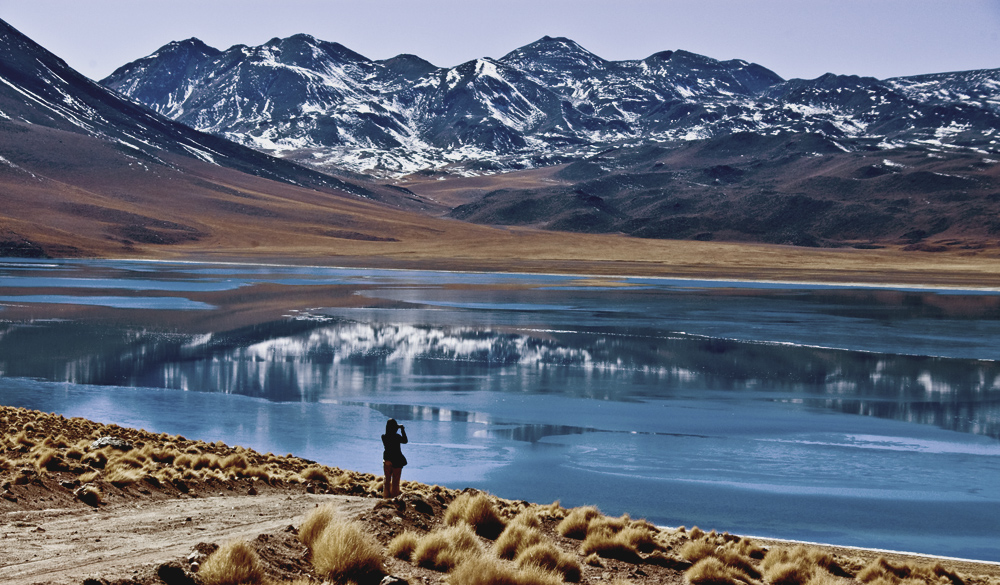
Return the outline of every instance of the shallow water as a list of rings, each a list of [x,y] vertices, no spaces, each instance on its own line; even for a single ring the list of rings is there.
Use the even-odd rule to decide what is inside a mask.
[[[457,487],[475,486],[505,497],[574,505],[597,504],[605,513],[638,515],[662,524],[1000,561],[1000,363],[1000,297],[991,293],[633,279],[583,279],[565,276],[472,274],[134,262],[14,262],[0,265],[0,402],[275,452],[289,452],[332,465],[380,474],[380,431],[389,415],[406,425],[410,437],[404,478]]]

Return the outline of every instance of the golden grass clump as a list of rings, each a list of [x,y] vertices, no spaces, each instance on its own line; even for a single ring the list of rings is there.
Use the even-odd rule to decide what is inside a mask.
[[[58,448],[43,446],[33,452],[36,468],[39,473],[46,471],[67,471],[69,468]]]
[[[730,545],[721,545],[716,548],[712,555],[715,558],[720,560],[727,566],[738,570],[744,573],[752,579],[756,580],[761,578],[761,573],[753,564],[749,557],[740,553],[737,547]]]
[[[572,556],[561,551],[550,542],[540,542],[524,549],[516,558],[517,565],[521,568],[536,567],[544,570],[561,574],[564,581],[578,583],[582,577],[582,568],[579,562]]]
[[[571,509],[566,516],[557,526],[557,532],[563,536],[576,539],[582,539],[586,537],[590,523],[596,518],[601,516],[600,510],[593,506],[584,506]]]
[[[366,531],[359,523],[333,519],[322,531],[315,540],[311,548],[313,566],[320,575],[335,582],[378,583],[385,574],[383,566],[384,556],[382,547]]]
[[[249,462],[246,457],[246,456],[241,453],[234,453],[221,459],[220,464],[221,468],[223,469],[246,470],[249,466]]]
[[[34,446],[36,442],[29,438],[27,431],[27,425],[25,425],[24,429],[20,432],[14,437],[14,442],[15,446],[24,447],[30,448]]]
[[[257,465],[253,465],[246,468],[243,472],[243,477],[256,478],[268,483],[270,483],[272,476],[266,467]]]
[[[325,504],[316,508],[306,516],[298,531],[298,539],[311,549],[322,531],[337,517],[337,507],[333,504]]]
[[[581,553],[585,555],[596,554],[601,557],[615,559],[635,563],[640,561],[637,548],[627,539],[622,537],[622,533],[616,533],[606,530],[589,531],[581,546]]]
[[[657,548],[656,537],[659,532],[653,525],[645,521],[632,521],[626,514],[619,518],[599,517],[593,518],[587,526],[586,537],[581,545],[581,551],[584,555],[595,554],[605,558],[612,558],[630,562],[639,562],[639,552],[649,552]]]
[[[562,507],[560,501],[557,500],[547,505],[539,505],[535,508],[539,514],[543,514],[553,518],[564,518],[568,511]]]
[[[680,556],[691,563],[696,563],[701,560],[714,554],[717,547],[715,543],[703,538],[699,538],[690,540],[683,545],[679,552]]]
[[[463,523],[442,529],[438,529],[423,536],[418,543],[411,557],[413,562],[422,567],[443,572],[450,571],[466,559],[480,557],[483,553],[483,547],[470,525]]]
[[[93,507],[98,507],[101,503],[103,498],[103,494],[99,487],[89,483],[82,486],[74,492],[75,497],[84,503]]]
[[[115,467],[109,470],[105,470],[103,477],[104,480],[118,487],[136,483],[142,480],[147,475],[142,469],[133,469],[126,467]]]
[[[515,519],[504,530],[496,540],[493,549],[496,556],[503,559],[512,560],[519,556],[522,551],[542,541],[544,537],[538,529]]]
[[[110,458],[107,464],[108,466],[125,467],[135,469],[139,469],[143,468],[148,460],[144,455],[139,452],[133,451],[131,452]]]
[[[730,546],[734,546],[736,551],[743,555],[754,559],[761,560],[766,557],[767,550],[751,539],[747,538],[739,538]],[[831,555],[826,555],[830,561],[835,562]]]
[[[173,465],[177,457],[182,454],[175,448],[157,448],[155,449],[150,449],[147,455],[150,459],[159,463],[170,465]]]
[[[329,478],[326,472],[322,467],[314,465],[303,470],[299,475],[302,481],[308,481],[326,484],[330,482]]]
[[[198,573],[199,580],[206,585],[255,585],[263,582],[265,575],[263,564],[256,552],[245,540],[235,540],[226,543],[206,558],[200,567]]]
[[[101,473],[100,471],[95,470],[93,471],[85,472],[79,476],[79,480],[83,483],[88,483],[94,481],[100,477]]]
[[[516,524],[532,528],[540,529],[542,525],[537,509],[528,508],[521,511],[511,520],[511,524]]]
[[[850,573],[845,570],[832,555],[815,548],[800,545],[793,548],[783,547],[774,548],[765,555],[760,565],[762,574],[774,585],[803,585],[807,583],[813,583],[827,576],[851,577]]]
[[[889,561],[882,556],[867,565],[857,574],[856,579],[863,583],[874,585],[907,585],[911,583],[916,584],[941,585],[965,585],[965,579],[959,574],[946,568],[938,562],[933,565],[916,565],[905,563],[896,564]]]
[[[617,534],[632,522],[627,514],[620,517],[599,516],[592,519],[587,526],[587,535],[597,532],[604,532],[612,534]]]
[[[498,559],[489,557],[472,557],[465,560],[452,571],[448,578],[448,583],[458,585],[562,585],[562,580],[553,573],[536,567],[527,567],[523,569],[518,569]]]
[[[450,527],[462,522],[472,526],[477,534],[491,540],[495,540],[505,528],[505,523],[496,510],[489,496],[482,493],[463,493],[450,503],[445,512],[444,522]]]
[[[394,557],[403,560],[410,561],[420,539],[419,535],[412,531],[407,530],[394,537],[388,546],[388,553]]]
[[[685,572],[685,579],[692,585],[756,585],[759,583],[739,568],[728,565],[723,561],[713,556],[709,556],[698,561]]]

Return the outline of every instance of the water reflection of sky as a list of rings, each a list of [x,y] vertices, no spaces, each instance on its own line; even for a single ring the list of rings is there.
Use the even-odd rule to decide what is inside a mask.
[[[596,503],[607,513],[628,513],[668,524],[696,524],[721,530],[1000,560],[995,544],[1000,509],[1000,306],[995,295],[641,279],[584,279],[566,276],[500,275],[112,261],[34,262],[0,262],[0,293],[10,302],[37,304],[31,321],[0,320],[0,402],[300,456],[378,474],[381,448],[377,438],[388,416],[406,423],[410,440],[406,478],[460,487],[474,485],[509,497],[574,505]],[[353,286],[357,307],[296,309],[244,326],[179,333],[175,321],[195,307],[208,315],[227,310],[213,293],[251,292],[258,283]],[[108,307],[102,318],[52,319],[45,307],[91,302]],[[141,308],[159,320],[133,323],[119,309]],[[180,296],[143,297],[157,289]]]

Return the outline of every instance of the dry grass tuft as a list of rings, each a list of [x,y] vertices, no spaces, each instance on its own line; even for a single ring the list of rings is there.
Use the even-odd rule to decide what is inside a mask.
[[[108,461],[108,449],[107,448],[88,453],[82,458],[81,462],[94,468],[99,469],[103,469],[106,465]]]
[[[115,467],[109,470],[105,470],[103,477],[104,480],[118,487],[122,487],[128,485],[137,483],[146,477],[146,473],[140,469],[133,469],[126,467]]]
[[[557,518],[564,518],[567,512],[566,508],[562,508],[560,501],[557,500],[546,506],[540,505],[536,507],[538,513],[544,514],[550,517]]]
[[[536,529],[540,529],[542,525],[541,521],[538,515],[538,511],[530,508],[523,510],[517,514],[511,522],[511,524],[515,524]]]
[[[35,446],[35,441],[29,438],[27,431],[28,425],[25,425],[24,430],[18,433],[14,438],[14,442],[15,446],[24,447],[29,448]]]
[[[642,523],[638,523],[627,527],[617,534],[617,538],[628,546],[641,552],[648,553],[656,549],[657,545],[656,538],[658,531],[655,527]]]
[[[614,533],[608,530],[595,530],[589,532],[581,546],[581,553],[585,555],[596,554],[604,558],[615,559],[636,564],[641,560],[635,546],[627,539],[621,537],[622,533]]]
[[[95,508],[101,504],[103,498],[103,494],[99,487],[89,483],[82,486],[73,493],[75,497],[82,502]]]
[[[383,568],[384,558],[382,547],[366,531],[359,523],[336,520],[332,520],[321,532],[311,548],[313,566],[320,575],[335,582],[351,582],[360,584],[380,582],[385,573]]]
[[[734,547],[724,546],[716,549],[714,556],[729,567],[737,569],[749,576],[751,579],[758,580],[762,577],[761,573],[753,564],[750,558],[739,553]]]
[[[494,545],[493,549],[496,556],[503,559],[512,560],[519,556],[522,551],[542,541],[544,537],[538,529],[515,521],[509,524],[497,539]]]
[[[220,459],[220,465],[222,469],[243,470],[247,469],[249,466],[249,462],[243,454],[239,453],[235,453]]]
[[[337,517],[337,507],[333,504],[326,504],[318,507],[308,514],[299,528],[298,535],[299,540],[311,549],[321,533]]]
[[[525,549],[517,556],[516,561],[520,568],[536,567],[544,570],[561,574],[564,581],[573,582],[579,582],[582,577],[582,568],[579,562],[572,556],[561,551],[549,542],[539,542]]]
[[[611,534],[617,534],[631,524],[631,520],[627,514],[620,517],[599,516],[592,519],[587,526],[587,535],[598,532],[603,532]]]
[[[408,561],[411,559],[419,541],[420,537],[417,533],[406,530],[392,539],[388,546],[388,553],[393,557]]]
[[[448,583],[466,585],[561,585],[562,580],[552,573],[535,567],[529,567],[519,570],[509,564],[495,558],[485,557],[472,557],[465,560],[452,571],[448,578]]]
[[[198,572],[199,579],[206,585],[254,585],[262,583],[265,575],[263,566],[257,553],[246,541],[236,540],[224,544],[207,558],[201,566]]]
[[[413,561],[422,567],[443,572],[450,571],[466,559],[482,556],[484,548],[470,526],[464,523],[460,523],[454,526],[433,531],[421,538],[411,557]]]
[[[325,484],[329,483],[329,478],[325,470],[319,466],[310,466],[304,470],[299,474],[302,481],[310,481]]]
[[[563,520],[558,524],[557,529],[558,533],[565,537],[577,539],[582,539],[586,537],[590,523],[596,518],[601,516],[600,510],[593,506],[585,506],[571,509]]]
[[[67,471],[69,468],[62,456],[58,448],[43,446],[34,452],[36,470],[40,473],[46,471]]]
[[[682,546],[679,552],[680,556],[691,563],[695,563],[714,554],[716,549],[716,544],[703,538],[689,541]]]
[[[444,522],[450,527],[462,522],[472,526],[477,534],[487,539],[494,540],[505,530],[505,523],[496,510],[489,496],[482,493],[463,493],[450,503],[445,512]]]
[[[947,585],[965,585],[966,581],[961,575],[944,567],[939,562],[932,565],[923,565],[902,563],[896,564],[889,561],[883,557],[880,557],[863,568],[855,577],[858,581],[872,585],[906,585],[912,584]]]
[[[818,549],[800,545],[792,548],[780,547],[773,549],[766,554],[761,563],[761,571],[768,580],[776,585],[798,585],[813,582],[817,579],[823,578],[828,575],[848,578],[852,577],[833,556]]]
[[[728,566],[720,559],[713,557],[706,557],[697,562],[685,572],[685,578],[691,585],[757,585],[757,582],[739,568]]]

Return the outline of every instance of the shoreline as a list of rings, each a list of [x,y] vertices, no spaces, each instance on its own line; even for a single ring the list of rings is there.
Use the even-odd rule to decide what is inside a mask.
[[[744,286],[713,286],[712,288],[778,288],[784,287],[808,289],[854,290],[865,289],[905,292],[923,292],[949,294],[963,294],[1000,295],[1000,285],[959,285],[907,283],[902,281],[881,283],[852,280],[835,282],[818,279],[757,279],[721,276],[683,276],[571,272],[469,269],[412,268],[326,264],[314,263],[299,264],[294,262],[252,262],[232,260],[203,260],[131,257],[30,259],[24,258],[0,258],[0,263],[29,263],[90,262],[116,262],[189,265],[203,266],[212,265],[271,268],[293,268],[339,270],[377,270],[395,272],[421,272],[475,275],[505,274],[523,276],[561,277],[585,279],[630,280],[648,280],[683,283],[709,283],[715,285],[735,284]],[[621,286],[641,286],[626,283]]]
[[[0,438],[0,478],[3,482],[0,516],[5,535],[0,550],[8,560],[0,566],[0,575],[17,582],[79,583],[82,569],[102,572],[107,584],[131,573],[134,585],[155,585],[165,565],[190,570],[189,546],[202,551],[202,542],[219,543],[240,537],[262,544],[284,539],[289,556],[281,566],[298,564],[301,577],[305,555],[294,541],[293,528],[314,508],[332,500],[386,547],[403,531],[437,534],[454,502],[484,494],[505,525],[527,512],[541,519],[539,526],[564,552],[584,562],[588,539],[560,536],[556,524],[585,509],[514,501],[475,490],[458,490],[404,480],[402,497],[391,501],[380,498],[380,476],[323,466],[294,456],[263,455],[243,447],[201,441],[1,405],[0,417],[9,427]],[[600,522],[627,526],[621,534],[653,531],[644,552],[614,552],[587,557],[580,583],[608,582],[609,571],[639,584],[696,585],[697,554],[708,554],[706,546],[742,555],[746,562],[758,562],[772,551],[810,550],[809,555],[826,556],[863,583],[878,584],[863,575],[880,569],[967,576],[955,585],[992,585],[1000,581],[1000,562],[888,550],[743,535],[653,525],[624,515],[620,518],[598,516]],[[388,573],[438,585],[446,575],[396,558],[385,560]],[[120,453],[112,447],[87,447],[96,436],[123,438],[135,446]],[[178,469],[204,456],[217,463],[179,473]],[[136,459],[147,461],[138,473],[123,477],[116,461],[135,471]],[[81,495],[87,486],[95,486],[99,495],[94,502]],[[95,470],[88,465],[103,457],[108,461]],[[493,546],[496,533],[486,538],[485,545]],[[172,448],[177,455],[165,457]],[[224,461],[243,462],[235,466]],[[766,562],[759,569],[766,574]]]

